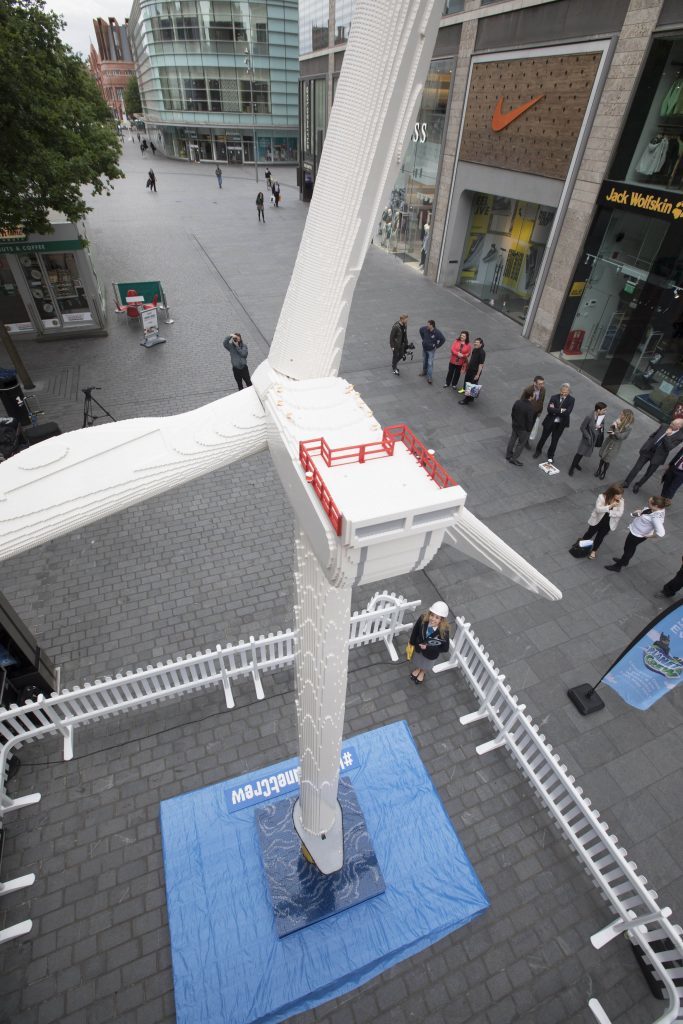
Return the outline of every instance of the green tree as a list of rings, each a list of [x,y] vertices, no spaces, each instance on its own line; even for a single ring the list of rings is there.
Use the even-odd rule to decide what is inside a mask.
[[[45,0],[0,0],[0,209],[0,228],[12,228],[22,224],[26,233],[50,231],[48,212],[55,209],[70,220],[78,220],[89,211],[82,187],[90,186],[92,195],[108,192],[112,180],[124,176],[117,163],[121,147],[106,105],[84,62],[58,37],[64,21],[45,9]]]
[[[135,75],[131,75],[126,84],[124,92],[124,105],[127,116],[131,118],[136,114],[142,114],[141,98],[137,79]]]

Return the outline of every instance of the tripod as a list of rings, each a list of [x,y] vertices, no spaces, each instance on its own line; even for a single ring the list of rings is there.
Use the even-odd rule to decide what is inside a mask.
[[[98,387],[87,387],[81,389],[84,395],[83,418],[83,428],[94,425],[95,421],[106,417],[115,422],[116,418],[103,407],[96,399],[92,397],[92,391],[102,389]],[[94,407],[102,411],[99,415],[95,412]]]

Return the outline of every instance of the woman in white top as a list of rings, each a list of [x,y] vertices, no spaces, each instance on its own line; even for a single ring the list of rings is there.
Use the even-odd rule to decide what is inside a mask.
[[[588,520],[589,526],[582,539],[586,540],[593,539],[593,545],[589,558],[595,559],[597,551],[609,532],[616,530],[624,511],[623,488],[620,484],[614,484],[609,486],[605,492],[598,495],[594,508]]]
[[[665,508],[671,504],[670,500],[659,496],[651,496],[645,508],[631,513],[632,519],[626,539],[622,555],[614,559],[614,564],[604,567],[609,571],[620,572],[622,568],[628,565],[638,545],[649,539],[665,536],[664,522],[665,516]]]

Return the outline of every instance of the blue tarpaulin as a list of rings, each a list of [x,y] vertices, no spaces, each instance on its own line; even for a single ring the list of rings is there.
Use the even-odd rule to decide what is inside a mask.
[[[258,842],[255,805],[235,810],[231,797],[236,789],[254,786],[265,777],[276,779],[297,768],[295,759],[161,803],[161,819],[177,1019],[178,1024],[246,1024],[282,1021],[356,987],[470,921],[488,907],[486,896],[422,763],[405,721],[352,738],[356,765],[347,772],[360,802],[386,885],[385,893],[283,938],[278,939]]]

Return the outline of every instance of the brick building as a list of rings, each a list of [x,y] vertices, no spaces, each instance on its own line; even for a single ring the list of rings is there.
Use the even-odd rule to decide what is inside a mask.
[[[93,24],[97,43],[97,49],[91,44],[89,58],[91,71],[109,108],[118,121],[124,118],[123,96],[128,78],[136,72],[127,35],[128,18],[121,27],[114,17],[108,19],[98,18],[93,20]]]

